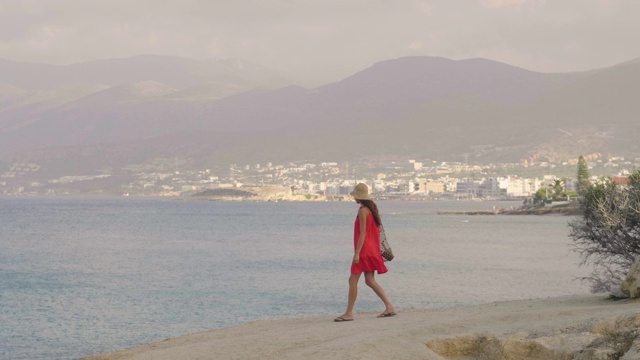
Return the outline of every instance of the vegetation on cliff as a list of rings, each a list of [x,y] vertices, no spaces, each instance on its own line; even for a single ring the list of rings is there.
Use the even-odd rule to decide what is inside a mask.
[[[232,189],[221,188],[219,189],[210,189],[200,192],[194,194],[193,196],[200,197],[223,198],[241,198],[245,199],[247,198],[254,197],[255,193],[247,191]]]

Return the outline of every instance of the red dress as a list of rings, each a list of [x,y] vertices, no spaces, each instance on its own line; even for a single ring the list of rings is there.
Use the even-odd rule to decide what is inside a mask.
[[[372,272],[376,271],[380,274],[385,274],[388,270],[384,264],[380,249],[380,234],[378,225],[375,222],[373,215],[369,212],[367,218],[365,239],[361,250],[358,264],[352,264],[351,269],[351,274],[359,274],[363,272]],[[360,236],[360,220],[358,215],[355,220],[354,237],[354,250],[357,248],[359,236]]]

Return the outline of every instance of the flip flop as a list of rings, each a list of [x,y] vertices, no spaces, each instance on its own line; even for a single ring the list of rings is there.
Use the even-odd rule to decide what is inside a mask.
[[[395,313],[383,313],[377,316],[377,318],[381,318],[390,317],[397,315],[397,313],[393,312]]]
[[[352,321],[355,319],[346,319],[342,317],[338,317],[334,319],[334,322],[341,322]]]

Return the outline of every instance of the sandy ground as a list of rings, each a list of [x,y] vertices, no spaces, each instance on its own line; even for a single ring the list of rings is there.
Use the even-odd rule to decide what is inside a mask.
[[[259,321],[228,328],[198,333],[109,354],[87,357],[92,360],[137,359],[171,360],[178,359],[393,359],[448,359],[433,352],[426,344],[431,340],[467,335],[490,334],[498,337],[521,333],[537,337],[583,331],[599,321],[638,315],[640,308],[639,300],[610,300],[604,294],[490,303],[483,305],[435,310],[401,310],[396,317],[376,318],[376,313],[357,313],[355,322],[333,323],[333,316],[325,316],[269,321]]]

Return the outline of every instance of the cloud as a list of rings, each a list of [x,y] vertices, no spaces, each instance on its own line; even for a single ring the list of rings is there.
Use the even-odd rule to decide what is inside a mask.
[[[518,12],[523,11],[534,11],[547,4],[547,0],[479,0],[480,5],[485,8],[492,9],[501,9],[514,11]]]
[[[480,4],[485,7],[490,8],[515,7],[513,6],[518,7],[522,5],[527,1],[525,0],[480,0]]]
[[[425,2],[420,2],[416,4],[416,6],[419,12],[427,15],[431,15],[433,10],[431,5],[429,3]]]
[[[306,34],[313,35],[326,35],[335,33],[336,30],[334,26],[328,25],[306,25],[302,27],[302,32]]]
[[[488,57],[534,70],[551,71],[578,70],[610,65],[639,56],[636,35],[640,30],[640,1],[573,0],[559,1],[529,0],[487,0],[465,1],[437,0],[322,0],[218,0],[214,1],[196,0],[0,0],[0,58],[22,61],[62,64],[109,58],[120,58],[143,54],[173,55],[197,59],[222,58],[238,58],[310,78],[338,80],[381,60],[411,55],[431,55],[451,58]]]
[[[420,50],[424,47],[421,41],[420,40],[416,40],[416,41],[411,42],[407,47],[412,50]]]

